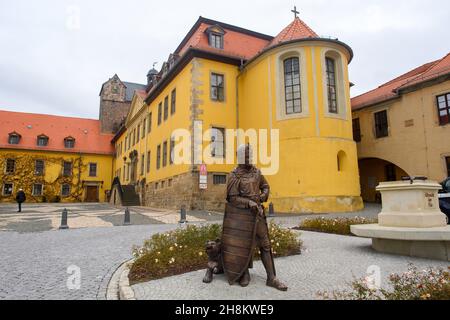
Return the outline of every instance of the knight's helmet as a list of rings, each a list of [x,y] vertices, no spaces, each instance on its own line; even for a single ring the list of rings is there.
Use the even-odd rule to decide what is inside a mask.
[[[248,158],[250,162],[248,163],[253,164],[254,164],[253,153],[253,149],[251,145],[249,144],[242,144],[238,147],[237,152],[237,156],[238,164],[246,164],[246,160],[245,162],[246,156],[246,152],[248,152]]]

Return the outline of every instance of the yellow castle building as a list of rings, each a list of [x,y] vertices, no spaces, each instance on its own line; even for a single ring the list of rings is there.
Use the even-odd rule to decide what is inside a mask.
[[[206,18],[200,17],[159,71],[152,69],[147,73],[147,85],[124,82],[116,75],[103,84],[100,93],[99,120],[93,120],[4,112],[2,119],[1,165],[4,169],[2,176],[2,201],[13,201],[18,188],[24,188],[31,201],[107,201],[120,205],[138,205],[178,209],[183,206],[188,209],[223,210],[227,175],[236,165],[236,149],[239,144],[250,141],[255,148],[255,163],[263,172],[271,186],[270,200],[278,213],[310,213],[354,211],[362,209],[356,148],[352,133],[352,116],[350,102],[348,66],[353,56],[351,48],[340,40],[321,37],[296,16],[294,20],[275,37]]]
[[[350,102],[348,66],[353,56],[351,48],[339,40],[320,37],[296,16],[293,22],[274,37],[220,22],[200,17],[159,72],[153,69],[147,74],[148,84],[136,89],[123,125],[112,140],[116,151],[113,163],[114,180],[110,201],[118,204],[126,202],[132,188],[137,192],[141,204],[154,207],[220,210],[224,206],[226,176],[236,165],[234,149],[229,146],[240,143],[227,134],[232,129],[243,129],[240,139],[252,141],[252,132],[259,133],[255,140],[268,157],[261,157],[260,151],[256,160],[271,185],[270,199],[278,212],[337,212],[361,210],[363,206],[360,191],[356,146],[352,134],[352,116]],[[108,95],[127,88],[116,75],[102,86],[103,95]],[[188,141],[180,139],[176,134],[180,129],[188,135]],[[261,130],[269,130],[267,141],[260,137]],[[182,163],[175,161],[176,155],[188,160]],[[109,116],[114,113],[114,107],[110,107]],[[106,101],[115,100],[101,96]]]
[[[359,162],[362,196],[365,202],[381,202],[381,196],[376,190],[376,186],[383,181],[396,181],[405,176],[421,176],[440,182],[450,176],[450,53],[440,59],[425,64],[407,72],[375,88],[352,99],[354,136],[357,143]]]
[[[10,202],[15,201],[15,196],[19,189],[23,189],[27,198],[27,202],[101,202],[107,200],[107,191],[111,189],[111,181],[114,149],[111,144],[112,134],[101,133],[101,128],[99,120],[5,111],[0,111],[0,177],[0,183],[1,187],[0,202]]]

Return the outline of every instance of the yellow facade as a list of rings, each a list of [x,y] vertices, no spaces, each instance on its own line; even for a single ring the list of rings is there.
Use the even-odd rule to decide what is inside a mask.
[[[194,57],[159,93],[148,100],[149,105],[135,96],[126,124],[126,130],[117,137],[115,143],[118,152],[114,162],[114,171],[123,184],[134,183],[143,187],[140,192],[151,189],[151,197],[159,197],[156,188],[166,192],[163,196],[171,192],[171,181],[177,176],[199,171],[198,164],[168,164],[157,169],[156,164],[158,144],[163,149],[163,143],[167,141],[167,157],[170,157],[169,144],[173,131],[182,128],[193,134],[194,121],[200,121],[204,132],[212,127],[227,129],[279,129],[280,157],[279,170],[267,176],[272,192],[270,198],[278,212],[339,212],[360,210],[363,206],[360,194],[356,147],[352,137],[352,124],[347,65],[351,55],[342,45],[324,41],[307,42],[303,41],[271,49],[242,68],[212,59]],[[293,53],[300,54],[302,63],[302,94],[309,112],[294,118],[285,118],[279,115],[280,101],[280,62]],[[324,65],[327,54],[335,57],[338,63],[339,113],[328,114]],[[215,101],[210,97],[211,73],[224,75],[224,101]],[[137,126],[142,129],[144,121],[149,118],[151,112],[151,131],[140,135],[140,140],[124,148]],[[208,172],[227,174],[237,165],[233,164],[208,164]],[[163,104],[166,96],[169,100],[169,117],[158,126],[158,105]],[[171,91],[176,88],[176,114],[170,114]],[[131,156],[138,159],[134,167],[138,175],[131,179],[133,166]],[[150,151],[150,170],[146,169],[148,153]],[[203,149],[207,148],[211,141],[203,141]],[[190,159],[194,160],[195,150],[191,149]],[[144,174],[140,175],[144,160]],[[194,185],[198,190],[198,183],[194,180]],[[227,154],[224,158],[236,156]],[[269,139],[269,151],[272,143]],[[212,159],[202,159],[208,162]],[[258,163],[261,168],[265,165]]]
[[[446,158],[450,157],[450,146],[449,142],[450,132],[450,125],[440,125],[436,97],[450,92],[450,81],[440,81],[423,85],[416,89],[402,94],[396,99],[376,104],[353,112],[353,119],[359,119],[361,131],[361,140],[358,144],[358,156],[360,160],[362,189],[370,191],[363,192],[364,200],[374,201],[374,185],[387,179],[384,173],[385,162],[394,164],[398,171],[397,180],[404,176],[424,176],[439,182],[448,176],[448,170]],[[376,139],[374,113],[387,110],[388,128],[388,136]],[[368,159],[378,159],[370,166],[361,164]],[[374,172],[381,172],[379,175]]]
[[[362,208],[362,202],[360,196],[356,149],[352,136],[352,129],[347,65],[349,58],[341,47],[324,43],[302,42],[283,46],[268,52],[249,64],[239,79],[239,91],[246,94],[240,95],[239,106],[240,125],[244,128],[279,129],[280,135],[280,163],[279,172],[267,177],[272,189],[271,199],[277,209],[283,212],[334,212],[358,210]],[[283,117],[279,112],[283,105],[280,101],[282,79],[280,70],[283,60],[292,56],[300,56],[301,68],[303,72],[302,91],[304,114],[294,118]],[[339,84],[344,95],[337,115],[327,114],[324,91],[326,87],[323,70],[325,57],[330,52],[339,56],[342,72]],[[342,156],[341,170],[338,170],[338,154]]]
[[[116,176],[120,167],[121,181],[125,185],[131,182],[131,166],[129,153],[134,150],[138,152],[137,180],[145,179],[147,183],[164,180],[189,171],[192,166],[188,164],[170,164],[168,153],[166,166],[162,166],[162,154],[161,156],[161,168],[156,169],[157,147],[161,145],[161,153],[165,142],[167,142],[167,149],[169,154],[170,141],[173,131],[180,129],[191,131],[192,123],[190,105],[193,87],[192,82],[194,76],[196,84],[195,90],[199,92],[197,99],[205,103],[198,106],[199,115],[196,120],[201,121],[205,131],[212,127],[227,128],[236,128],[236,112],[230,111],[230,106],[234,106],[236,102],[235,95],[236,90],[235,79],[238,73],[237,68],[233,66],[204,59],[193,59],[183,70],[152,102],[148,107],[141,98],[135,97],[133,101],[130,113],[126,123],[126,132],[120,135],[115,144],[117,151],[122,148],[122,152],[118,152],[114,164]],[[226,81],[230,80],[226,85],[225,95],[227,100],[223,102],[212,101],[209,96],[210,73],[214,71],[219,72],[225,75]],[[233,165],[216,164],[209,166],[209,171],[220,172],[228,172],[233,169]],[[134,129],[141,128],[140,140],[129,144],[124,141],[133,137]],[[170,108],[171,94],[176,88],[176,111],[172,115]],[[164,121],[164,100],[168,96],[169,106],[168,117]],[[162,102],[163,108],[162,123],[158,126],[158,107]],[[144,123],[147,130],[151,113],[151,131],[146,130],[142,138],[142,129]],[[144,154],[144,174],[141,175],[141,162]],[[150,170],[147,170],[147,157],[150,151]],[[206,149],[210,142],[204,140],[202,148]],[[125,166],[125,176],[123,171]]]
[[[27,197],[27,202],[81,202],[85,201],[100,202],[106,201],[106,191],[111,189],[112,161],[112,155],[81,154],[77,153],[41,151],[10,149],[0,149],[0,166],[2,170],[0,174],[0,181],[2,181],[2,193],[0,198],[2,202],[8,202],[15,201],[15,196],[18,190],[22,187]],[[71,174],[66,176],[63,169],[63,162],[71,162]],[[6,165],[8,159],[14,160],[14,172],[11,173],[7,172]],[[42,174],[36,171],[36,160],[43,161],[44,165]],[[4,188],[5,184],[12,184],[12,195],[5,194]],[[33,191],[35,185],[42,185],[42,192],[36,194],[40,187]],[[96,170],[90,172],[90,164],[96,164]],[[69,186],[66,193],[63,192],[63,185]],[[88,188],[90,193],[88,197]]]

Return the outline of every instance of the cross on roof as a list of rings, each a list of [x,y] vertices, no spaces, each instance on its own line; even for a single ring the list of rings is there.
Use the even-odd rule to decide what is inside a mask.
[[[290,11],[294,13],[295,17],[296,18],[297,18],[297,14],[299,14],[299,10],[298,12],[295,5],[293,10]]]

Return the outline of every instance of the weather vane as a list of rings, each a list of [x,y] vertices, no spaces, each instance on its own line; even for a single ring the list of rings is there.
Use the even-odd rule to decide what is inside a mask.
[[[290,11],[294,13],[295,18],[297,18],[298,13],[299,15],[299,10],[298,12],[295,5],[293,10]]]
[[[153,68],[155,68],[155,67],[158,63],[159,62],[154,62],[153,64]]]

